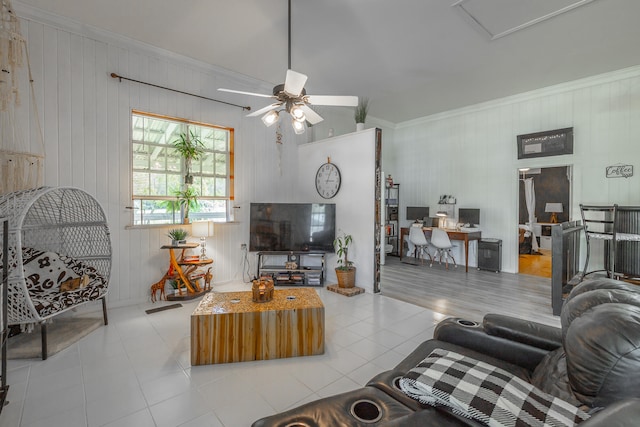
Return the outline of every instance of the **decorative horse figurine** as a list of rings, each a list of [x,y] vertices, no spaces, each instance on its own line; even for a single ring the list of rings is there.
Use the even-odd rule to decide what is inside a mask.
[[[160,300],[166,300],[165,289],[165,282],[166,281],[162,280],[152,285],[150,289],[151,291],[151,301],[152,303],[156,301],[155,295],[158,290],[160,293]]]
[[[211,281],[213,277],[213,275],[210,270],[211,270],[211,268],[210,266],[207,270],[207,271],[204,276],[205,282],[204,290],[210,290],[211,288]]]

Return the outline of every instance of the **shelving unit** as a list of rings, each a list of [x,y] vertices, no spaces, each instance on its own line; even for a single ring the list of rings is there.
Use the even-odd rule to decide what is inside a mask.
[[[325,275],[325,252],[285,251],[269,251],[267,252],[258,252],[257,273],[257,277],[269,277],[273,279],[275,285],[292,285],[323,286]],[[297,268],[286,268],[286,263],[295,263]]]
[[[399,256],[399,236],[400,232],[399,225],[399,210],[400,202],[399,198],[400,192],[400,184],[395,183],[395,184],[385,187],[385,245],[391,245],[392,247],[391,251],[388,255]]]
[[[0,222],[2,222],[2,275],[0,285],[0,350],[1,363],[0,394],[0,413],[2,412],[8,392],[9,386],[7,383],[7,343],[9,334],[8,325],[7,307],[8,301],[8,218],[0,218]]]

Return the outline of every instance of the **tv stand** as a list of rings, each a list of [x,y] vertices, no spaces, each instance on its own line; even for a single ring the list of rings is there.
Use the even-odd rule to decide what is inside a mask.
[[[257,253],[257,277],[268,277],[273,279],[275,285],[292,285],[323,286],[325,274],[325,252],[303,251],[262,251]],[[287,268],[288,263],[296,263],[295,268]]]

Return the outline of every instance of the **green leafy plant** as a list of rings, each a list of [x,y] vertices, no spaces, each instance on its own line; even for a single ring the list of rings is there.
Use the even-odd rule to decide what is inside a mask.
[[[169,237],[173,240],[178,241],[185,240],[188,235],[188,234],[187,230],[180,228],[176,228],[178,229],[170,229],[167,234],[168,238]]]
[[[349,247],[353,240],[353,236],[346,234],[337,237],[334,241],[334,247],[336,250],[336,254],[338,257],[337,261],[339,265],[336,269],[339,270],[343,270],[347,271],[353,268],[353,262],[348,260],[348,253]]]
[[[354,116],[356,123],[365,123],[369,108],[369,99],[365,97],[360,97],[358,103],[355,109],[355,113]]]
[[[189,211],[192,209],[196,210],[199,205],[197,199],[199,195],[196,189],[192,187],[188,186],[183,190],[179,190],[175,192],[177,199],[178,205],[183,209],[184,213],[184,218],[187,219],[189,218]]]
[[[188,134],[183,132],[179,134],[178,139],[172,142],[177,152],[184,158],[186,170],[185,181],[186,184],[190,184],[193,182],[193,178],[190,173],[191,165],[193,160],[199,160],[205,152],[205,146],[199,138],[192,130]]]

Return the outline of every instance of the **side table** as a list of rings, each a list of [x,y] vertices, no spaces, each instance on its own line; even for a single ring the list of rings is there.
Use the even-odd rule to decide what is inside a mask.
[[[160,249],[169,249],[170,261],[168,269],[160,281],[151,286],[163,287],[166,279],[179,279],[187,287],[186,292],[184,292],[179,284],[177,288],[177,294],[169,295],[165,298],[168,300],[186,300],[193,299],[206,293],[211,289],[202,289],[193,275],[196,269],[201,266],[214,263],[212,259],[208,259],[184,260],[184,253],[186,249],[193,249],[201,246],[196,243],[188,243],[176,245],[163,245]],[[179,258],[176,257],[175,250],[178,249],[182,251]]]

